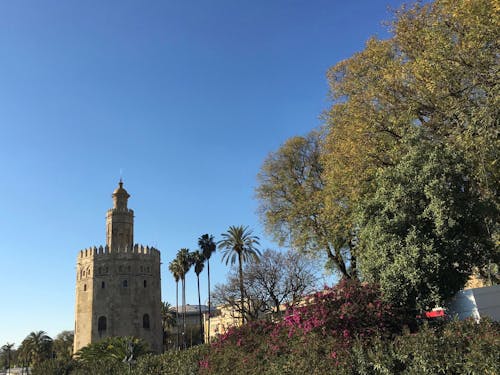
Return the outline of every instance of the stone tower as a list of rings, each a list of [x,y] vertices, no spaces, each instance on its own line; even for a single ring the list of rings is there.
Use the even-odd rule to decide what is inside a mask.
[[[153,351],[159,353],[162,349],[161,306],[160,262],[160,252],[156,248],[133,244],[133,228],[134,212],[126,206],[130,196],[120,180],[118,188],[113,192],[113,207],[107,211],[106,224],[106,246],[88,248],[79,252],[77,262],[74,351],[109,336],[132,336],[144,339]]]

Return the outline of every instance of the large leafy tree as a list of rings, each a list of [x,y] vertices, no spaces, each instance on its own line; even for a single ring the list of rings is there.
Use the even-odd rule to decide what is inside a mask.
[[[210,277],[210,259],[212,255],[216,250],[217,245],[216,244],[213,236],[208,234],[204,234],[198,238],[198,245],[207,263],[207,270],[208,292],[208,306],[209,316],[211,313],[211,300]],[[208,332],[210,333],[210,318],[208,321]],[[207,334],[207,339],[210,340],[210,334]]]
[[[462,154],[471,164],[470,181],[472,189],[478,190],[483,199],[492,199],[498,208],[498,182],[500,178],[498,164],[499,136],[500,81],[499,64],[500,16],[496,0],[437,0],[431,3],[418,4],[397,11],[391,24],[392,38],[385,40],[369,39],[364,50],[337,64],[329,70],[328,77],[333,105],[326,114],[329,130],[326,138],[324,158],[326,188],[330,199],[326,202],[334,213],[338,207],[337,202],[342,202],[353,211],[354,207],[372,194],[373,181],[381,169],[390,168],[399,162],[405,137],[416,125],[425,128],[429,137],[448,145]],[[487,223],[492,236],[498,231],[494,217]]]
[[[241,317],[243,325],[245,322],[244,297],[243,264],[250,260],[257,261],[260,255],[259,247],[259,238],[253,234],[252,230],[247,227],[241,226],[230,226],[227,232],[221,234],[222,238],[218,243],[219,248],[223,250],[223,255],[222,260],[233,265],[237,262],[238,268],[240,295],[240,304],[242,311]]]
[[[327,264],[345,278],[356,277],[356,260],[352,251],[352,228],[348,216],[350,209],[344,198],[338,197],[333,202],[326,186],[324,176],[324,163],[322,159],[324,136],[323,131],[313,131],[304,137],[292,137],[276,152],[271,153],[265,161],[258,176],[259,184],[256,190],[259,201],[259,210],[267,231],[282,245],[286,245],[309,254],[322,254],[326,256]]]
[[[203,331],[203,324],[201,306],[200,288],[199,275],[203,271],[205,259],[202,252],[198,251],[193,251],[190,256],[194,266],[194,270],[197,277],[197,282],[198,302],[199,314],[200,336],[203,341],[204,336]]]
[[[496,212],[484,218],[490,235],[498,243],[499,234],[498,217],[498,183],[500,176],[498,165],[500,102],[500,74],[499,65],[500,15],[495,0],[438,0],[425,4],[420,3],[397,10],[390,26],[392,37],[386,40],[370,39],[362,51],[332,67],[328,72],[332,107],[325,113],[326,131],[289,139],[278,151],[269,155],[261,169],[257,194],[264,223],[267,229],[279,242],[303,251],[326,254],[329,262],[345,278],[356,277],[357,252],[355,232],[360,228],[354,215],[358,206],[373,196],[376,177],[382,170],[392,168],[400,162],[408,135],[417,127],[425,129],[426,138],[441,142],[462,155],[471,166],[469,176],[470,188],[478,192],[482,200],[494,202]]]
[[[63,360],[69,360],[73,353],[74,331],[61,331],[56,337],[53,342],[53,350],[56,358]]]
[[[459,153],[434,140],[423,141],[421,137],[408,139],[407,150],[395,166],[379,171],[375,181],[375,192],[372,198],[365,200],[361,206],[359,239],[360,267],[364,280],[379,283],[385,297],[397,305],[409,308],[428,309],[440,304],[463,287],[474,268],[483,266],[495,254],[485,220],[491,212],[492,207],[485,204],[478,191],[473,188],[470,177],[471,169],[464,157]]]

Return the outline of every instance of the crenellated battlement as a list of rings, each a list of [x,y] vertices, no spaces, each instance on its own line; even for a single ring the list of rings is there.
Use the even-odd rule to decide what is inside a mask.
[[[129,246],[121,248],[111,248],[108,246],[102,246],[97,247],[95,246],[84,249],[79,251],[78,258],[85,258],[105,256],[118,253],[123,254],[141,254],[139,255],[158,257],[160,256],[160,252],[157,248],[136,244],[132,247]]]

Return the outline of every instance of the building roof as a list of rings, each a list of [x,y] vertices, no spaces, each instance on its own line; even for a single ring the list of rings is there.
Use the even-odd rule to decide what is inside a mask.
[[[186,304],[186,313],[189,314],[197,314],[199,313],[199,309],[198,305],[196,305]],[[202,314],[203,313],[205,313],[209,311],[207,305],[200,305]],[[183,309],[182,306],[179,306],[179,313],[183,313]],[[212,312],[216,311],[216,310],[215,306],[211,306],[211,308]],[[176,307],[172,306],[169,310],[176,311]]]

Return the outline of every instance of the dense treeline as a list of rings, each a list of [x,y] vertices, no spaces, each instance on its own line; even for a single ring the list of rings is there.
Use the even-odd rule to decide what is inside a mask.
[[[73,352],[73,340],[74,336],[72,331],[64,331],[60,333],[53,339],[47,335],[45,331],[33,331],[24,339],[20,345],[16,348],[14,343],[7,343],[0,348],[0,368],[6,369],[15,367],[26,368],[39,365],[48,360],[56,360],[66,362],[70,360]]]

